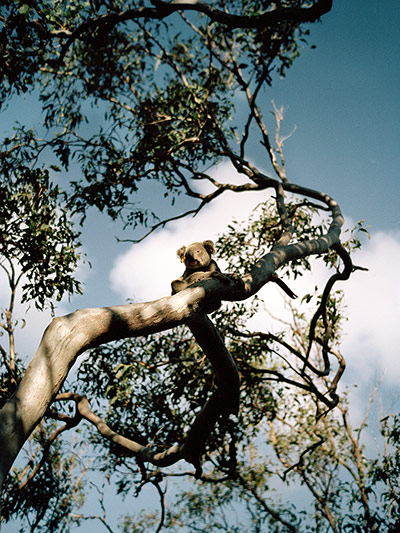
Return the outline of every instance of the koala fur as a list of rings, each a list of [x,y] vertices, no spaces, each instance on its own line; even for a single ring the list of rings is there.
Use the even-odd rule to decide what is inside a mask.
[[[229,282],[230,280],[228,276],[222,274],[216,262],[210,257],[215,253],[214,244],[211,240],[204,240],[206,241],[193,243],[188,246],[183,246],[177,250],[177,255],[185,265],[186,268],[182,276],[171,283],[172,290],[172,294],[179,292],[192,284],[210,277],[218,277],[223,280]]]

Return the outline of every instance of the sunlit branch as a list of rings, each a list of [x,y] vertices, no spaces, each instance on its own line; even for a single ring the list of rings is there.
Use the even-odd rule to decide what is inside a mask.
[[[284,194],[284,190],[280,182],[275,185],[276,199],[277,210],[279,214],[282,227],[282,233],[275,245],[277,247],[288,244],[292,237],[294,232],[294,228],[291,222],[285,203]]]
[[[102,98],[123,109],[124,109],[130,113],[135,113],[135,109],[132,107],[124,103],[112,96],[102,93]]]
[[[280,177],[284,183],[288,181],[286,176],[285,161],[283,153],[283,146],[286,140],[290,138],[296,130],[296,125],[289,134],[283,137],[280,136],[280,126],[283,119],[284,111],[282,106],[278,109],[273,101],[274,115],[276,120],[275,139],[276,149],[279,155],[281,163],[279,167],[280,169]]]

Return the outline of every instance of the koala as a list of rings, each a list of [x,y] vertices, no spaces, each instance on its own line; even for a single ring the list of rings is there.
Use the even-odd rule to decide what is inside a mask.
[[[192,284],[211,277],[217,277],[227,283],[234,281],[237,283],[244,284],[239,275],[233,274],[223,274],[212,256],[215,253],[214,244],[211,240],[204,240],[206,241],[193,243],[188,246],[183,246],[177,250],[177,255],[185,265],[185,270],[182,276],[171,282],[172,294],[176,294]],[[293,298],[297,298],[294,292],[274,273],[270,279],[282,288],[289,297]],[[221,303],[220,301],[216,301],[212,307],[208,312],[218,309]]]
[[[211,240],[204,240],[206,241],[193,243],[188,246],[183,246],[177,250],[177,255],[185,265],[186,268],[182,276],[171,283],[172,290],[172,294],[176,294],[190,285],[199,281],[212,277],[217,277],[229,283],[231,278],[221,272],[216,262],[211,257],[215,253],[214,244]]]

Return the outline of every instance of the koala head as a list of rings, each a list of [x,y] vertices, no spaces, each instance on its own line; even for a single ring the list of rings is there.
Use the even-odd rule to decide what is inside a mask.
[[[211,261],[211,256],[215,251],[213,242],[209,240],[205,240],[207,241],[193,243],[188,246],[187,247],[183,246],[177,250],[177,255],[185,265],[188,269],[194,269],[207,267]]]

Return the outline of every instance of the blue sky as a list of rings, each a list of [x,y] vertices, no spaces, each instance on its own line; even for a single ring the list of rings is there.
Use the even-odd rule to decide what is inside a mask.
[[[399,211],[400,189],[400,112],[399,97],[400,75],[400,5],[398,0],[335,0],[332,12],[325,16],[320,24],[311,25],[310,44],[316,44],[316,49],[304,49],[283,80],[275,79],[272,88],[265,91],[263,105],[265,114],[272,108],[271,101],[286,107],[284,131],[290,132],[295,125],[297,129],[285,146],[288,177],[291,181],[326,192],[339,202],[349,224],[364,218],[372,236],[356,262],[369,266],[369,273],[356,273],[346,288],[349,320],[344,346],[347,363],[346,381],[351,384],[358,377],[365,385],[365,391],[384,372],[383,389],[391,406],[399,408],[390,395],[399,376],[398,349],[400,342],[397,323],[400,313],[400,294],[397,281],[400,258],[400,218]],[[91,215],[84,232],[84,247],[93,266],[91,270],[84,266],[81,273],[85,280],[85,295],[61,304],[59,315],[79,307],[91,307],[122,303],[130,296],[145,300],[163,296],[169,293],[169,281],[180,274],[181,267],[175,256],[175,250],[189,240],[212,238],[230,222],[230,214],[246,216],[251,206],[259,201],[258,196],[244,206],[228,196],[196,219],[173,225],[139,246],[115,243],[114,235],[121,234],[109,221],[95,214]],[[46,313],[34,316],[17,341],[21,351],[30,355],[50,317]],[[13,117],[23,119],[28,110],[32,110],[32,102],[14,100],[1,119],[1,129],[9,129]],[[154,264],[154,249],[161,246],[165,254],[165,273],[161,275],[154,270],[157,281],[150,288],[146,280],[152,271],[149,265]],[[317,270],[316,277],[293,288],[297,294],[307,290],[307,283],[323,282],[325,274]],[[259,166],[269,169],[256,144],[251,155]],[[354,397],[353,409],[361,414],[365,396]],[[4,307],[6,288],[0,279],[0,305]],[[265,287],[271,299],[280,305],[279,297],[271,287]],[[93,531],[93,523],[80,527],[79,532]],[[216,175],[230,173],[227,168],[215,169]],[[12,533],[13,525],[3,527],[3,533]]]

